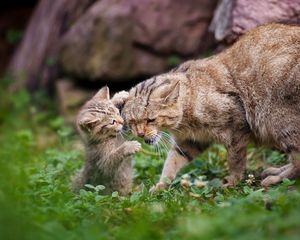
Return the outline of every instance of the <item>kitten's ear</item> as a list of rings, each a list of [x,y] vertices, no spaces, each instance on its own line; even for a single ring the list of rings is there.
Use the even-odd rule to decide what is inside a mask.
[[[157,90],[153,92],[153,97],[157,98],[166,103],[173,103],[177,102],[179,95],[180,86],[179,81],[175,81],[168,84],[163,84],[160,86],[159,86]]]
[[[93,118],[91,119],[90,117],[86,116],[84,117],[83,117],[79,119],[78,119],[77,123],[78,127],[79,127],[83,130],[90,132],[97,122],[97,119]]]
[[[102,100],[109,100],[110,98],[109,89],[106,85],[105,87],[102,87],[96,94],[93,98],[93,99]]]

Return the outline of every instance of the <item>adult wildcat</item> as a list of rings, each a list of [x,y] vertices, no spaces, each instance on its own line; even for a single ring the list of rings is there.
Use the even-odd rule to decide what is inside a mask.
[[[230,175],[227,179],[229,185],[233,185],[239,180],[243,178],[246,166],[246,147],[249,141],[253,139],[276,147],[287,154],[291,163],[281,168],[269,168],[262,174],[265,178],[262,182],[263,187],[279,183],[284,178],[293,178],[300,175],[300,71],[300,27],[277,24],[269,24],[257,28],[247,33],[230,48],[219,54],[203,60],[188,61],[168,73],[154,77],[139,84],[130,90],[129,97],[124,107],[125,118],[135,135],[143,137],[147,143],[154,144],[161,138],[160,130],[168,129],[174,136],[178,146],[174,145],[169,153],[159,182],[153,190],[165,188],[164,178],[174,179],[177,172],[199,154],[210,143],[214,141],[222,143],[227,147],[229,168]]]
[[[120,135],[124,122],[117,107],[122,107],[129,93],[123,91],[114,95],[114,97],[110,100],[108,87],[103,87],[94,97],[83,106],[78,115],[77,120],[77,125],[78,131],[85,146],[86,152],[86,160],[85,164],[76,177],[73,182],[73,190],[76,192],[83,188],[85,184],[102,185],[106,187],[102,193],[106,194],[117,190],[121,195],[126,195],[131,191],[132,179],[132,155],[141,149],[141,145],[136,141],[125,141]]]

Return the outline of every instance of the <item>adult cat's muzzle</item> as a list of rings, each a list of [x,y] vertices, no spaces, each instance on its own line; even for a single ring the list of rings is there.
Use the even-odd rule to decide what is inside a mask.
[[[146,143],[150,145],[154,145],[155,141],[152,139],[144,139],[145,143]]]
[[[154,135],[150,137],[144,137],[145,144],[146,143],[150,145],[154,145],[157,144],[160,140],[161,136],[157,134],[158,135]]]

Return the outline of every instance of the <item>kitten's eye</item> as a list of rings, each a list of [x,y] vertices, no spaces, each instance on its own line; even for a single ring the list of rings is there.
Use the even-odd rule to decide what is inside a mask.
[[[156,120],[154,119],[148,119],[147,122],[148,123],[154,122]]]
[[[114,118],[111,122],[111,125],[113,125],[117,122],[116,121]]]

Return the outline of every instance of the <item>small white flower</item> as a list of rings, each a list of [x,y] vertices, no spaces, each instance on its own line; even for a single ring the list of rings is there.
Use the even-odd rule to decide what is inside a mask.
[[[190,175],[188,174],[184,174],[183,176],[182,174],[182,179],[190,179]]]
[[[181,179],[180,184],[183,188],[189,188],[191,186],[191,182],[189,180],[185,179]]]
[[[199,179],[197,179],[194,181],[194,185],[199,188],[202,188],[206,186],[207,184],[207,182]]]
[[[255,182],[255,178],[253,174],[249,174],[248,177],[248,179],[246,179],[246,183],[249,185],[251,185]]]

